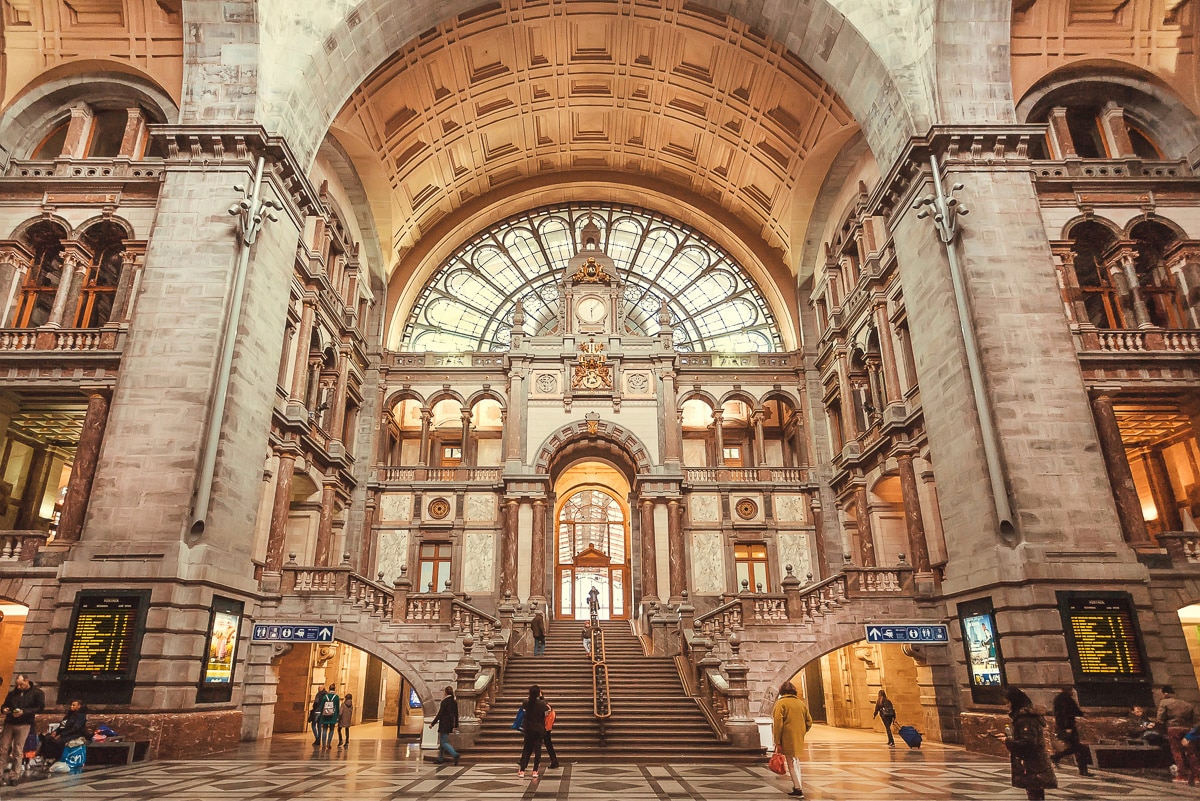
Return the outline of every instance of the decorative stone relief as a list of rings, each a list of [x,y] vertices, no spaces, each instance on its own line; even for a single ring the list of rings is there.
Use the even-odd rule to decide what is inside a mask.
[[[628,395],[641,396],[650,395],[652,392],[651,378],[648,372],[630,372],[625,375],[625,388]]]
[[[387,522],[398,521],[409,522],[412,517],[412,495],[408,493],[383,493],[380,498],[379,505],[380,520]]]
[[[786,566],[790,564],[793,568],[793,574],[803,583],[807,582],[806,575],[811,572],[815,576],[817,572],[813,567],[809,541],[810,539],[808,532],[780,532],[777,536],[777,549],[779,572],[779,576],[781,580],[786,576]]]
[[[807,515],[808,501],[806,496],[797,494],[782,494],[776,493],[774,497],[775,517],[778,522],[807,522]]]
[[[383,583],[390,588],[394,580],[400,576],[400,570],[401,566],[407,565],[408,555],[409,531],[405,530],[384,530],[379,532],[378,539],[375,571],[384,573]],[[410,568],[409,576],[411,579],[413,572]]]
[[[717,532],[694,532],[692,536],[692,584],[695,595],[719,595],[725,591],[724,551],[721,534]]]
[[[539,373],[534,380],[534,385],[536,394],[543,395],[554,395],[558,393],[559,389],[559,383],[558,376],[553,373]]]
[[[467,493],[465,502],[464,518],[466,522],[494,522],[496,518],[496,496],[489,493]]]
[[[716,494],[692,493],[689,497],[689,517],[692,522],[719,522],[721,518],[720,505],[720,496]]]
[[[492,532],[482,531],[465,531],[463,549],[462,588],[464,593],[490,593],[494,591],[495,542],[495,536]]]

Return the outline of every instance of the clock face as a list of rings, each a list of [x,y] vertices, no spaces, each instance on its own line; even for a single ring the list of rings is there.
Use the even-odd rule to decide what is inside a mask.
[[[595,296],[587,296],[580,300],[576,306],[576,313],[581,322],[586,323],[597,323],[603,320],[606,315],[606,310],[604,301],[600,298]]]

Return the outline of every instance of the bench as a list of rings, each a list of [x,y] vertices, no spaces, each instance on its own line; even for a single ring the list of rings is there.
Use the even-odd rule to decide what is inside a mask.
[[[1137,769],[1164,768],[1170,765],[1172,760],[1170,754],[1162,748],[1149,745],[1129,744],[1125,745],[1093,745],[1092,750],[1096,767],[1103,769]]]
[[[87,744],[86,761],[86,766],[115,765],[125,765],[146,760],[150,742],[146,740],[122,740],[114,742],[107,741]]]

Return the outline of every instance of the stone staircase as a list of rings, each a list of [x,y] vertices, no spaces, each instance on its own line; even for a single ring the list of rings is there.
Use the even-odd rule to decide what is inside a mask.
[[[686,694],[672,657],[647,657],[625,621],[603,622],[612,712],[604,727],[603,745],[600,723],[594,716],[590,657],[582,646],[582,624],[561,620],[553,624],[543,656],[513,656],[508,663],[504,682],[480,729],[474,747],[464,754],[470,760],[518,761],[523,737],[510,727],[518,708],[527,696],[530,685],[538,684],[557,713],[552,737],[561,762],[610,760],[672,762],[718,759],[723,763],[748,763],[761,758],[759,752],[739,750],[718,738],[696,701]]]

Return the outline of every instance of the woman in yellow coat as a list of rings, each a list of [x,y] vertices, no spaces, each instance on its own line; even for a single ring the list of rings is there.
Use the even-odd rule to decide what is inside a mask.
[[[773,710],[773,736],[776,751],[785,755],[793,783],[793,788],[789,795],[803,798],[798,757],[802,754],[806,734],[812,725],[812,719],[806,703],[799,698],[795,687],[790,681],[783,684]]]

